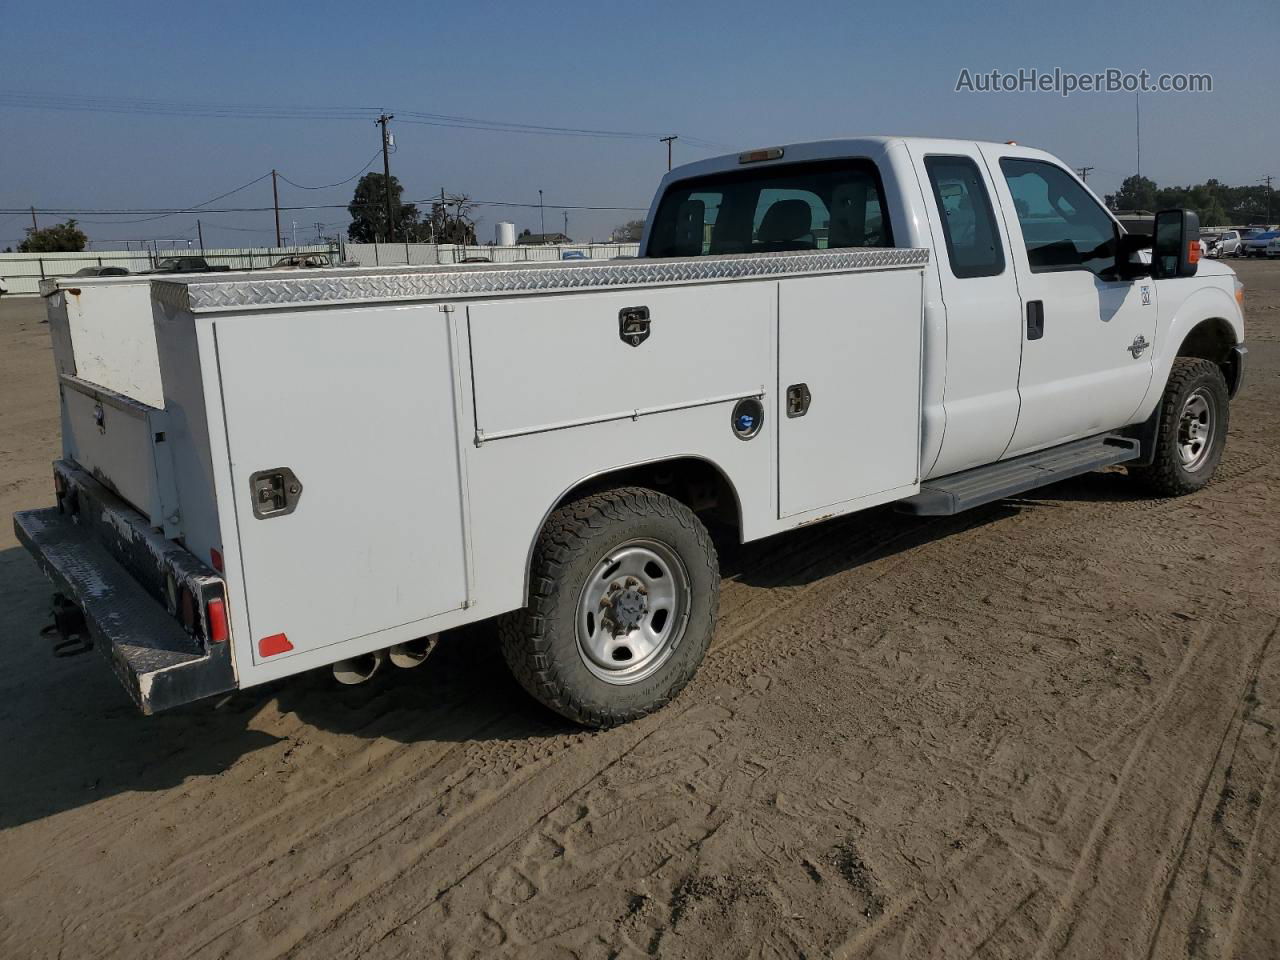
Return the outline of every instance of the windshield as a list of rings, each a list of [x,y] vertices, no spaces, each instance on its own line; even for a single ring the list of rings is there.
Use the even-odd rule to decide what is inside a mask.
[[[677,182],[669,187],[661,201],[648,239],[648,257],[686,257],[707,255],[829,249],[851,247],[892,247],[893,241],[887,215],[882,208],[883,191],[876,166],[866,159],[844,159],[835,161],[740,170]]]

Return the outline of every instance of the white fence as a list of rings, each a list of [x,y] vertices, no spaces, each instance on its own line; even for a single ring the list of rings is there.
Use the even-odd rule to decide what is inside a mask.
[[[484,260],[497,263],[560,261],[569,253],[580,254],[589,259],[608,259],[638,256],[638,243],[582,244],[501,247],[483,245],[469,246],[442,244],[353,244],[260,248],[207,248],[203,250],[117,251],[85,251],[73,253],[0,253],[0,285],[12,295],[36,295],[41,278],[72,276],[85,267],[121,267],[133,274],[152,269],[158,257],[193,255],[203,256],[211,266],[227,266],[234,270],[254,270],[268,268],[284,257],[301,253],[325,253],[335,265],[341,261],[366,266],[426,265],[453,264],[469,260]]]
[[[608,259],[638,256],[639,243],[569,244],[556,246],[524,245],[510,246],[397,243],[364,244],[348,243],[343,246],[346,260],[358,262],[361,266],[420,265],[454,264],[469,259],[501,263],[548,261],[560,261],[567,252],[580,253],[588,259]]]
[[[154,268],[156,260],[174,256],[203,256],[211,266],[227,266],[234,270],[254,270],[269,267],[284,257],[300,253],[325,253],[336,263],[340,256],[338,246],[321,244],[295,247],[263,248],[218,248],[161,250],[157,253],[144,251],[85,251],[70,253],[0,253],[0,284],[11,294],[37,295],[40,279],[70,276],[85,268],[98,267],[121,267],[134,274]]]

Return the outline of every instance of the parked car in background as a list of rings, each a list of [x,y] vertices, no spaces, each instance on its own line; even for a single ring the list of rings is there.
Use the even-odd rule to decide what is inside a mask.
[[[1267,248],[1270,241],[1280,236],[1280,230],[1269,230],[1255,233],[1243,241],[1241,248],[1241,256],[1261,257],[1267,256]]]
[[[102,266],[100,265],[81,268],[75,272],[74,276],[127,276],[131,272],[126,268],[118,266]]]
[[[473,263],[488,263],[492,262],[490,258],[483,256],[471,256],[462,258],[459,262],[464,264]]]
[[[186,255],[160,259],[154,268],[143,273],[154,274],[224,272],[231,270],[230,266],[220,265],[210,265],[203,257]]]
[[[590,258],[582,251],[571,250],[567,251],[562,251],[561,261],[578,260],[585,260]]]
[[[1221,234],[1216,232],[1201,232],[1200,239],[1202,255],[1208,257],[1214,257],[1218,256],[1219,246],[1221,238]]]
[[[1242,242],[1244,238],[1244,231],[1236,230],[1226,230],[1219,236],[1219,257],[1234,256],[1239,256]]]
[[[1271,258],[1280,257],[1280,236],[1276,236],[1269,241],[1265,250],[1265,254],[1267,258]]]
[[[329,256],[325,254],[298,254],[282,258],[272,265],[272,269],[315,268],[324,268],[332,265]]]

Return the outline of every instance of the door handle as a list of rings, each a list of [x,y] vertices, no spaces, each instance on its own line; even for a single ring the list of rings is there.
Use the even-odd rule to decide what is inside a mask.
[[[1044,334],[1044,306],[1041,300],[1027,301],[1026,310],[1027,340],[1037,340],[1042,338]]]

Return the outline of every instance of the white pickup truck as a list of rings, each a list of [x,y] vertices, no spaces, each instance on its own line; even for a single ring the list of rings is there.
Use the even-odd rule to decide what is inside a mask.
[[[661,707],[689,681],[709,647],[716,616],[720,575],[704,520],[728,525],[744,542],[890,502],[913,514],[949,514],[1116,463],[1160,497],[1193,491],[1208,482],[1224,450],[1230,401],[1245,378],[1241,286],[1228,266],[1199,259],[1196,217],[1176,209],[1158,214],[1154,238],[1128,235],[1066,165],[1046,153],[1011,144],[904,138],[861,138],[798,144],[706,160],[669,172],[652,202],[639,260],[63,280],[45,284],[61,394],[63,457],[53,465],[58,506],[16,514],[16,531],[56,585],[55,620],[64,644],[100,647],[144,712],[330,665],[348,683],[368,678],[385,663],[420,664],[441,631],[497,617],[504,657],[524,687],[547,706],[584,725],[613,725]]]

